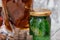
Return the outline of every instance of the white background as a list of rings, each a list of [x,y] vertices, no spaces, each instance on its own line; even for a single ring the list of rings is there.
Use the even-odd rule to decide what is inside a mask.
[[[2,5],[1,2],[2,4],[1,0],[0,1],[0,8]]]

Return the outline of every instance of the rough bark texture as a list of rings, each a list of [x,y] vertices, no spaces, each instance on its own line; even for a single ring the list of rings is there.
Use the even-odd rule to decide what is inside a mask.
[[[3,0],[3,5],[5,13],[4,16],[5,25],[8,26],[7,28],[11,26],[6,24],[10,24],[8,23],[10,22],[14,25],[19,28],[28,28],[29,27],[28,23],[29,23],[28,19],[29,21],[29,16],[30,6],[32,1],[30,0],[29,1],[27,0],[23,2],[22,0]],[[9,30],[11,29],[10,27]],[[26,3],[25,4],[25,2],[26,2]]]

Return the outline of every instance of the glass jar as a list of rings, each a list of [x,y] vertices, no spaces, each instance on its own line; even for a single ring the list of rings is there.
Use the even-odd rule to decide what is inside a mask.
[[[50,17],[49,17],[51,13],[50,10],[44,9],[40,9],[40,12],[30,12],[30,35],[33,35],[33,40],[50,40],[50,30],[51,26],[50,28],[51,24],[51,20]]]

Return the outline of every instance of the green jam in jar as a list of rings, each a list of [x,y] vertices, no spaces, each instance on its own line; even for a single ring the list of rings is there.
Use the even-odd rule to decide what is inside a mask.
[[[38,12],[35,16],[35,14],[30,16],[30,35],[33,35],[33,40],[50,40],[50,30],[51,26],[50,28],[51,24],[50,21],[51,23],[51,21],[49,16],[47,15],[45,15],[46,12],[43,13],[45,14],[41,16],[42,15],[38,16],[37,17]]]

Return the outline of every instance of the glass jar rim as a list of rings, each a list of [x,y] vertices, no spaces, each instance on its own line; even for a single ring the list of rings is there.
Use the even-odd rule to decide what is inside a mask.
[[[31,11],[30,14],[32,16],[50,16],[51,12],[50,10],[46,9],[41,9],[41,10],[37,12]]]

